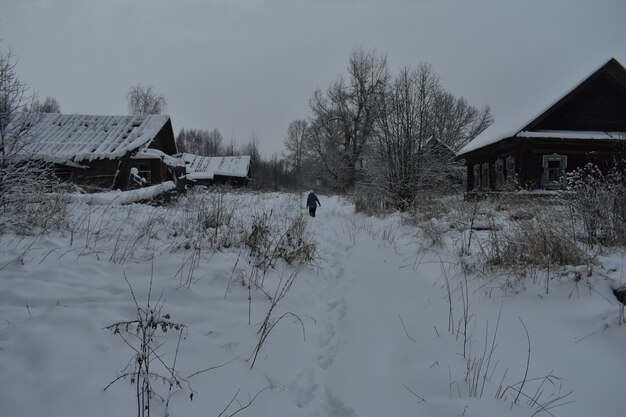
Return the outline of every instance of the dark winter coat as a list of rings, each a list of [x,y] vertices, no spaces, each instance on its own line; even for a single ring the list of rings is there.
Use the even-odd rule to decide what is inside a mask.
[[[312,192],[308,194],[307,201],[307,207],[317,207],[318,205],[321,206],[321,205],[317,196]]]

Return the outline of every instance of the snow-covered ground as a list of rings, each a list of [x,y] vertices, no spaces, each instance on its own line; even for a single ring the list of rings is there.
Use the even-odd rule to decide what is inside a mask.
[[[552,415],[575,417],[624,415],[622,378],[626,373],[626,325],[618,325],[619,307],[610,287],[625,282],[623,253],[599,258],[589,277],[587,272],[560,277],[554,272],[546,294],[545,278],[529,279],[521,286],[503,290],[504,278],[494,274],[463,273],[457,250],[467,234],[444,219],[436,220],[445,231],[440,245],[433,245],[422,229],[405,224],[398,214],[381,219],[354,213],[352,205],[338,197],[322,196],[317,218],[306,217],[309,238],[318,244],[315,262],[301,267],[278,260],[266,275],[255,278],[261,288],[246,285],[255,271],[247,246],[238,243],[251,233],[251,224],[266,215],[280,235],[296,217],[305,215],[304,195],[272,194],[230,194],[202,203],[195,196],[164,208],[141,205],[103,205],[71,202],[67,228],[33,236],[1,235],[0,246],[0,415],[10,417],[37,416],[100,416],[137,415],[136,386],[126,377],[105,388],[127,369],[135,369],[138,338],[122,327],[118,335],[106,326],[138,318],[127,279],[140,306],[162,305],[160,317],[169,314],[168,322],[185,324],[180,342],[176,330],[156,332],[152,370],[169,379],[168,365],[183,381],[168,403],[169,416],[226,416],[251,403],[238,416],[475,416],[486,417]],[[203,211],[218,206],[233,216],[230,233],[220,228],[200,235],[194,204],[204,204]],[[259,339],[258,331],[278,290],[296,270],[295,282],[270,314],[272,321],[284,316],[270,331],[253,368],[251,358]],[[168,399],[168,384],[157,378],[151,382],[156,393]],[[151,405],[151,416],[165,415],[165,404],[155,398]]]

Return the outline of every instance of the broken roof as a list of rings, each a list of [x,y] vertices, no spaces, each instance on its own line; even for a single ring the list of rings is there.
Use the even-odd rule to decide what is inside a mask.
[[[20,154],[56,163],[64,163],[96,160],[101,159],[116,159],[140,148],[149,146],[164,126],[169,120],[169,115],[127,116],[113,116],[43,113],[30,131],[26,141],[26,145],[20,150]]]
[[[194,180],[213,179],[215,175],[244,178],[248,176],[251,156],[236,156],[208,157],[185,153],[181,153],[180,158],[186,163],[187,173],[187,178]]]
[[[512,137],[555,137],[571,139],[580,138],[582,132],[550,131],[540,131],[533,129],[538,123],[561,106],[565,102],[580,88],[604,71],[612,71],[622,74],[626,74],[626,69],[615,59],[613,58],[584,77],[582,83],[580,77],[576,78],[576,85],[569,80],[567,84],[560,83],[552,88],[553,92],[548,94],[548,99],[542,98],[543,102],[549,102],[548,107],[535,106],[529,107],[526,111],[512,112],[510,116],[496,122],[458,151],[456,156],[461,156],[470,152]],[[590,132],[591,136],[586,138],[599,138],[620,136],[615,133]],[[541,109],[538,113],[537,108]]]
[[[132,159],[158,159],[163,161],[166,165],[173,166],[185,166],[185,162],[175,156],[171,156],[158,149],[148,148],[142,149],[132,156]]]

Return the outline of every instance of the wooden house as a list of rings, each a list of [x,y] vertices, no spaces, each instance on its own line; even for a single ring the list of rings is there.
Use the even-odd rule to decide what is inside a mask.
[[[577,85],[533,117],[517,122],[493,125],[459,151],[457,157],[465,160],[467,168],[467,190],[477,192],[512,189],[519,187],[527,189],[557,189],[565,173],[583,166],[590,162],[605,170],[624,162],[626,147],[626,70],[616,59],[611,59]]]
[[[171,156],[177,153],[172,126],[168,115],[131,116],[113,116],[66,114],[41,114],[29,131],[25,139],[25,145],[20,150],[20,157],[41,160],[54,164],[60,177],[79,184],[122,190],[157,184],[170,180],[175,182],[179,191],[184,191],[185,166],[181,161]]]
[[[212,185],[225,184],[236,186],[243,186],[248,184],[250,180],[249,176],[250,170],[251,156],[232,156],[210,157],[202,156],[186,153],[178,154],[179,159],[185,163],[187,173],[186,178],[189,185],[204,185],[208,186]]]

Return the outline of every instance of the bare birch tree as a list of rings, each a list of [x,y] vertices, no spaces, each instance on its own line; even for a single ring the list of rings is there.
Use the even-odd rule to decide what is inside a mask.
[[[147,115],[160,114],[165,110],[167,102],[164,95],[156,93],[152,86],[145,87],[140,84],[131,87],[127,94],[128,108],[130,115]]]

